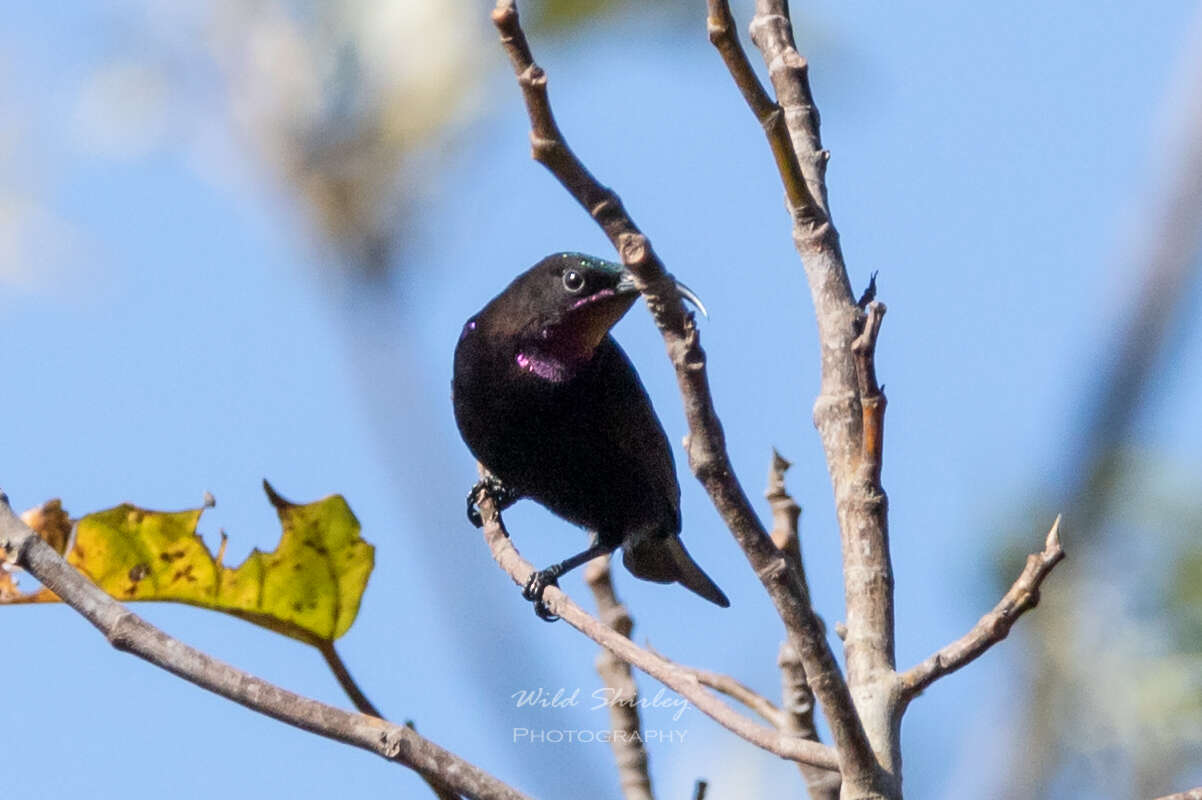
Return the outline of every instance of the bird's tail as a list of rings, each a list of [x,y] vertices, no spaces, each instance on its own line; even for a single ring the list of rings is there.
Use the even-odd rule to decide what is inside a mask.
[[[679,536],[671,535],[665,538],[653,537],[644,538],[623,548],[623,563],[632,574],[641,579],[664,583],[677,582],[700,596],[721,607],[729,607],[730,602],[722,591],[692,558],[684,546]]]

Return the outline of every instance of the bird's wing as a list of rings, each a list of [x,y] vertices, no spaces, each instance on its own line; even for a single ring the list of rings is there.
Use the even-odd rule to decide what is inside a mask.
[[[681,528],[679,507],[680,493],[672,451],[666,435],[635,369],[624,352],[611,336],[598,349],[598,357],[608,360],[610,373],[614,377],[605,384],[606,396],[600,406],[599,413],[607,417],[604,429],[620,433],[611,437],[611,444],[620,463],[626,464],[638,481],[645,487],[639,494],[654,508],[648,509],[648,517],[654,517],[657,530],[644,532],[661,536],[679,533]]]

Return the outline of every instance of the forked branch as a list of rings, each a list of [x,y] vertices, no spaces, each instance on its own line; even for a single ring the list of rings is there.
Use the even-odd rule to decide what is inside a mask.
[[[771,541],[735,475],[726,450],[723,429],[714,410],[705,367],[705,357],[691,315],[685,314],[675,283],[614,192],[599,184],[572,152],[554,120],[548,98],[546,76],[535,63],[521,27],[513,0],[499,0],[492,16],[523,93],[532,130],[531,135],[533,157],[543,163],[604,230],[644,296],[661,333],[676,372],[690,432],[687,443],[689,463],[768,592],[802,660],[822,705],[845,769],[872,779],[876,772],[875,760],[845,683],[808,598],[789,563]]]
[[[638,692],[630,664],[603,646],[596,660],[597,670],[610,693],[609,711],[611,728],[617,734],[610,739],[624,800],[654,800],[648,767],[648,755],[641,736],[642,726],[637,700]],[[594,595],[600,620],[617,633],[629,639],[633,628],[633,620],[626,606],[619,601],[611,579],[610,556],[597,557],[589,563],[585,571],[585,580]]]
[[[179,641],[135,615],[76,570],[12,511],[6,496],[0,493],[0,551],[5,559],[27,571],[97,628],[117,650],[128,652],[209,691],[292,726],[360,748],[414,769],[429,781],[464,796],[484,800],[524,800],[528,797],[408,728],[367,715],[349,712],[296,694],[222,662]]]
[[[1040,586],[1049,573],[1065,556],[1059,537],[1060,517],[1057,517],[1046,538],[1042,552],[1029,555],[1025,567],[1015,582],[992,611],[982,617],[966,635],[941,649],[900,676],[903,702],[907,702],[937,679],[961,668],[977,658],[993,645],[1003,640],[1019,617],[1038,604]]]
[[[551,612],[615,655],[661,682],[727,729],[751,743],[785,759],[813,764],[834,769],[838,764],[838,757],[832,748],[816,743],[780,735],[777,731],[754,723],[708,692],[690,671],[636,644],[586,612],[560,589],[552,585],[545,590],[542,600]],[[495,560],[517,585],[524,587],[536,568],[521,556],[510,539],[493,499],[485,493],[478,505],[484,523],[482,532]]]
[[[783,110],[766,92],[755,73],[738,39],[732,14],[727,0],[709,0],[707,25],[710,41],[717,48],[741,93],[763,128],[783,183],[790,208],[802,213],[814,213],[818,206],[809,191],[786,126]]]
[[[814,693],[809,684],[804,665],[790,642],[784,641],[779,648],[778,665],[781,671],[781,707],[777,725],[781,732],[816,742],[820,740],[815,721]],[[772,540],[793,563],[802,582],[806,586],[806,580],[800,540],[800,507],[788,492],[785,483],[785,473],[792,464],[774,449],[765,496],[772,508],[773,521]],[[812,800],[837,800],[842,784],[841,775],[837,772],[802,764],[799,768]]]

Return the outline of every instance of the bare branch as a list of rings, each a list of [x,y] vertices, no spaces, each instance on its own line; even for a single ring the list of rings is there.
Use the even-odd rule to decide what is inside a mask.
[[[638,691],[630,665],[608,649],[602,648],[596,662],[598,673],[612,694],[609,706],[611,729],[624,735],[610,737],[624,799],[629,800],[654,800],[648,769],[648,756],[641,735],[642,727],[637,703]],[[585,579],[595,598],[600,619],[618,634],[629,639],[633,628],[633,621],[627,609],[617,598],[612,581],[609,556],[601,556],[590,562],[585,572]]]
[[[1038,604],[1040,585],[1051,571],[1065,556],[1059,537],[1060,517],[1057,517],[1046,538],[1043,552],[1029,555],[1022,573],[994,609],[987,614],[964,636],[943,648],[900,676],[903,699],[907,702],[937,679],[962,667],[974,660],[992,646],[1005,638],[1018,617]]]
[[[451,790],[442,783],[430,777],[425,776],[421,776],[422,778],[430,788],[438,800],[462,800],[459,794]],[[416,724],[411,720],[406,720],[404,724],[408,728],[416,732]]]
[[[331,640],[315,640],[314,645],[320,652],[342,688],[354,705],[361,713],[380,718],[385,718],[369,700],[354,680]]]
[[[551,612],[623,660],[648,674],[679,694],[708,716],[740,737],[759,747],[788,760],[811,763],[833,769],[837,768],[838,758],[832,748],[816,743],[784,737],[774,730],[756,724],[739,714],[706,690],[688,670],[634,643],[584,611],[556,586],[548,586],[542,599]],[[493,557],[517,585],[525,586],[535,568],[520,555],[510,539],[492,498],[484,494],[478,505],[484,523],[482,531]]]
[[[808,65],[795,46],[787,0],[757,0],[751,27],[752,39],[763,55],[813,206],[790,208],[794,240],[805,269],[818,325],[821,360],[821,388],[814,407],[814,423],[820,434],[832,482],[841,536],[847,624],[844,638],[848,684],[873,752],[838,747],[844,758],[843,779],[856,787],[855,792],[900,795],[900,745],[898,733],[893,617],[893,578],[888,544],[887,499],[872,468],[864,469],[864,419],[857,366],[851,345],[863,329],[865,316],[854,300],[839,241],[829,213],[825,175],[829,153],[823,149],[819,133],[819,117],[808,84]],[[814,690],[820,687],[803,653]]]
[[[781,670],[782,694],[781,733],[816,742],[820,741],[814,718],[814,695],[809,685],[803,664],[790,643],[786,641],[781,644],[777,663]],[[838,800],[842,784],[842,775],[837,771],[824,769],[808,764],[798,765],[812,800]]]
[[[77,571],[14,514],[5,495],[0,492],[0,547],[6,560],[22,567],[88,620],[117,649],[139,657],[202,688],[292,726],[372,752],[417,771],[421,775],[466,797],[496,800],[521,800],[527,796],[404,726],[395,725],[372,716],[353,713],[303,697],[219,661],[170,636],[136,616]]]
[[[786,125],[799,164],[808,184],[810,195],[817,207],[791,209],[796,221],[805,223],[815,233],[829,221],[825,175],[829,153],[823,149],[819,133],[819,116],[808,84],[808,64],[796,49],[787,0],[757,0],[755,13],[751,25],[752,40],[762,52],[779,103],[784,112]]]
[[[695,677],[700,684],[727,696],[743,705],[757,714],[769,724],[778,730],[781,726],[781,709],[773,702],[731,676],[718,672],[690,666],[677,664],[680,668]],[[662,657],[660,653],[648,644],[646,649]]]
[[[860,332],[851,344],[860,410],[859,454],[852,471],[842,477],[847,503],[844,509],[844,564],[848,635],[844,638],[848,664],[849,679],[853,686],[872,684],[890,684],[894,681],[895,653],[894,585],[888,543],[888,498],[881,480],[886,399],[877,381],[875,365],[876,342],[886,308],[881,302],[870,301]]]
[[[870,484],[865,490],[883,498],[884,491],[880,484],[883,455],[883,433],[886,399],[878,383],[875,368],[875,351],[877,338],[886,308],[881,302],[871,301],[867,307],[867,316],[862,333],[851,343],[855,359],[862,413],[862,449],[860,461],[860,469],[862,480]],[[880,513],[884,516],[885,510],[883,500],[880,504]],[[887,524],[884,518],[878,523],[883,526]],[[890,618],[889,627],[894,627]]]
[[[781,710],[774,703],[731,676],[714,671],[690,667],[683,667],[694,675],[701,684],[730,697],[756,713],[779,730],[782,716]]]
[[[800,548],[799,525],[801,509],[788,492],[785,485],[784,475],[793,464],[773,448],[773,452],[765,498],[769,501],[773,516],[772,541],[792,561],[804,583],[805,578],[803,561]]]
[[[777,726],[781,732],[816,742],[820,741],[814,718],[814,695],[807,678],[804,665],[790,642],[786,641],[781,644],[778,657],[778,665],[781,669],[782,703]],[[788,492],[784,480],[785,473],[792,464],[774,449],[765,497],[769,500],[773,513],[772,541],[792,560],[804,586],[806,580],[800,544],[799,520],[801,509]],[[812,800],[838,800],[842,779],[838,772],[819,768],[812,765],[800,764],[799,768]]]
[[[735,24],[727,0],[709,0],[707,26],[710,40],[720,53],[741,93],[763,128],[783,183],[790,209],[813,209],[818,205],[810,195],[786,126],[783,112],[779,105],[767,94],[753,70],[735,32]]]
[[[320,652],[341,687],[357,710],[364,714],[382,719],[386,719],[364,693],[352,676],[332,641],[315,637],[311,642]],[[460,800],[459,794],[451,790],[440,781],[430,776],[420,775],[439,800]],[[205,507],[210,507],[215,503],[211,499],[212,495],[206,492]],[[416,731],[413,721],[406,721],[406,728]],[[223,547],[225,542],[223,534]]]
[[[625,210],[616,194],[599,184],[570,150],[551,114],[544,72],[534,63],[512,0],[499,0],[492,16],[522,89],[532,129],[533,157],[545,165],[606,232],[646,299],[674,366],[690,431],[686,444],[690,467],[700,481],[769,594],[811,677],[811,683],[820,699],[839,751],[858,773],[875,773],[872,753],[849,692],[808,598],[787,560],[772,543],[738,481],[726,451],[723,430],[713,407],[705,365],[705,357],[691,315],[686,315],[673,279]]]
[[[320,652],[334,676],[357,710],[364,714],[382,719],[386,719],[368,698],[351,675],[335,646],[333,641],[318,638],[314,638],[311,642]],[[459,800],[459,795],[431,776],[420,775],[439,800]],[[405,726],[412,730],[416,730],[413,721],[407,721]],[[210,494],[206,492],[206,507],[211,507]]]

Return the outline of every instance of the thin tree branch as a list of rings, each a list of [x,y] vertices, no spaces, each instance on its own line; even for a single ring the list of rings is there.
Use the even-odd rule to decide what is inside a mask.
[[[752,38],[762,54],[812,201],[810,205],[790,206],[794,241],[805,268],[818,326],[821,360],[821,388],[814,406],[814,423],[820,434],[832,482],[841,536],[847,621],[844,641],[848,684],[873,752],[839,750],[844,757],[843,781],[852,783],[851,794],[899,796],[901,759],[895,665],[893,614],[893,579],[886,521],[887,497],[864,463],[864,431],[858,371],[851,344],[864,328],[865,314],[856,304],[828,204],[825,175],[829,154],[821,145],[818,113],[809,87],[807,61],[796,51],[787,0],[757,0],[751,27]],[[819,689],[807,661],[806,667],[815,690]]]
[[[727,0],[709,0],[707,25],[710,41],[717,48],[741,93],[763,128],[784,186],[789,207],[800,209],[811,209],[817,206],[807,186],[787,129],[782,109],[766,92],[755,74],[737,37],[734,20]]]
[[[782,706],[780,731],[784,734],[815,742],[820,741],[814,718],[814,694],[809,685],[804,666],[790,642],[786,641],[781,644],[778,656],[778,665],[781,670],[782,696]],[[842,776],[838,771],[825,769],[809,764],[799,764],[799,769],[812,800],[838,800],[842,785]]]
[[[136,616],[81,574],[17,517],[0,491],[0,547],[6,560],[26,570],[96,627],[118,651],[129,652],[200,687],[289,725],[372,752],[386,759],[402,764],[466,797],[494,800],[520,800],[527,796],[407,728],[370,716],[353,713],[300,696],[217,660],[172,637]]]
[[[438,800],[463,800],[460,796],[440,782],[430,777],[425,776],[421,776],[422,778],[430,788]],[[406,720],[404,724],[408,728],[416,732],[416,724],[411,720]]]
[[[683,667],[694,675],[700,683],[733,699],[750,709],[779,730],[781,728],[782,712],[773,702],[731,676],[718,672],[691,667]]]
[[[386,719],[372,703],[354,680],[332,641],[315,637],[311,642],[320,652],[340,685],[358,711],[364,714],[382,719]],[[418,773],[439,800],[461,800],[459,794],[449,789],[446,785],[432,777]],[[416,731],[415,723],[406,720],[406,728]]]
[[[875,368],[875,354],[876,342],[886,309],[883,303],[872,301],[867,305],[867,314],[862,333],[852,342],[852,350],[855,359],[862,414],[862,447],[860,462],[861,479],[866,483],[865,492],[881,496],[882,500],[874,505],[882,516],[878,524],[882,526],[888,525],[884,518],[887,508],[883,499],[884,491],[880,484],[883,456],[884,413],[887,401],[877,380]],[[893,628],[893,619],[888,619],[888,627]]]
[[[382,719],[386,719],[369,700],[354,680],[331,640],[314,640],[314,645],[320,652],[342,688],[354,705],[362,713]]]
[[[542,599],[551,612],[623,660],[658,680],[694,705],[697,709],[740,737],[765,750],[788,760],[811,763],[833,769],[837,768],[838,756],[832,748],[820,744],[783,737],[776,731],[757,724],[739,714],[705,689],[688,670],[634,643],[584,611],[556,586],[548,586]],[[484,494],[478,505],[484,524],[482,529],[484,538],[495,560],[517,585],[525,586],[535,568],[520,555],[510,539],[492,498]]]
[[[799,525],[801,509],[788,492],[785,485],[784,475],[793,464],[773,448],[765,497],[769,502],[773,519],[773,527],[770,535],[773,542],[793,563],[801,579],[805,581],[804,566],[800,546]]]
[[[830,155],[822,146],[819,130],[820,120],[808,82],[808,63],[796,50],[787,0],[757,0],[755,14],[751,23],[751,38],[763,55],[778,102],[784,112],[786,125],[798,162],[807,181],[810,196],[816,205],[812,208],[791,208],[796,219],[818,229],[829,222],[825,174]]]
[[[625,800],[655,800],[648,770],[648,755],[641,736],[642,726],[637,702],[638,690],[630,665],[606,648],[602,648],[596,660],[597,671],[611,694],[609,705],[611,729],[621,734],[610,737],[610,741],[618,771],[619,781]],[[592,591],[598,608],[598,617],[616,633],[629,639],[633,628],[633,620],[626,607],[617,599],[612,580],[609,555],[595,558],[585,569],[585,580]]]
[[[354,680],[332,641],[316,638],[311,642],[320,652],[342,688],[354,705],[361,713],[382,719],[386,719],[372,703]],[[434,777],[418,774],[439,800],[461,800],[460,796]],[[415,724],[411,721],[405,721],[406,728],[416,731]]]
[[[676,372],[690,434],[685,443],[690,465],[769,594],[806,667],[811,683],[820,699],[845,769],[875,778],[876,764],[849,692],[808,598],[788,561],[772,543],[738,481],[726,451],[722,427],[713,408],[705,365],[705,357],[691,315],[686,315],[673,280],[614,192],[598,183],[569,148],[554,119],[548,100],[545,73],[534,63],[512,0],[499,0],[492,16],[523,93],[530,121],[533,158],[543,163],[605,231],[646,299]]]
[[[1107,253],[1117,251],[1105,272],[1130,279],[1103,311],[1104,327],[1076,382],[1082,387],[1062,427],[1070,432],[1056,449],[1058,463],[1040,466],[1039,476],[1061,475],[1060,505],[1073,527],[1074,556],[1082,557],[1058,579],[1057,588],[1037,618],[1028,672],[1034,676],[1020,724],[1025,739],[1011,750],[1001,774],[1023,774],[1023,782],[1014,785],[1009,797],[1044,797],[1065,761],[1075,759],[1082,725],[1109,724],[1108,708],[1084,708],[1077,686],[1082,674],[1095,675],[1092,657],[1099,645],[1081,629],[1076,615],[1093,607],[1095,591],[1134,590],[1129,578],[1118,587],[1082,564],[1095,552],[1109,559],[1124,548],[1128,526],[1118,522],[1119,508],[1139,503],[1129,495],[1132,465],[1122,457],[1125,449],[1143,440],[1136,422],[1166,408],[1161,380],[1189,368],[1182,347],[1198,330],[1197,301],[1202,283],[1202,6],[1197,6],[1168,81],[1169,89],[1156,103],[1159,121],[1145,145],[1153,155],[1142,171],[1146,176],[1122,196],[1110,215],[1124,223],[1121,237],[1108,225],[1103,238]],[[1158,736],[1131,753],[1123,767],[1130,771],[1133,791],[1164,785],[1165,763],[1179,753],[1196,761],[1196,742],[1170,743]],[[1126,653],[1122,671],[1132,675],[1144,674],[1150,667],[1145,654]],[[1070,667],[1058,657],[1067,651],[1081,654]],[[1046,714],[1048,701],[1063,703],[1063,713]]]
[[[962,667],[974,660],[992,646],[1005,638],[1018,617],[1038,604],[1040,585],[1050,572],[1065,556],[1059,537],[1060,517],[1057,517],[1046,538],[1043,552],[1029,555],[1022,573],[994,609],[984,616],[965,636],[946,646],[900,676],[903,702],[907,702],[937,679]]]
[[[261,619],[251,614],[240,615],[235,613],[231,615],[296,639],[312,646],[319,651],[341,687],[357,710],[365,714],[385,719],[354,680],[332,641],[321,637],[299,627],[289,627],[285,630],[264,626]],[[21,513],[21,520],[32,529],[61,555],[65,555],[74,522],[63,508],[60,499],[56,498]],[[36,592],[8,597],[0,597],[0,603],[15,604],[58,601],[57,596],[45,589]],[[211,493],[205,491],[204,508],[213,508],[216,502]],[[221,562],[227,539],[223,530],[221,545],[216,557],[217,563]],[[179,602],[173,599],[162,602]]]
[[[820,741],[814,718],[814,695],[807,678],[804,665],[790,642],[786,641],[781,644],[778,657],[778,665],[781,669],[782,705],[777,726],[781,732],[816,742]],[[774,449],[765,496],[771,505],[773,516],[772,540],[792,560],[803,584],[806,580],[800,544],[799,522],[801,509],[788,492],[785,485],[784,476],[791,464]],[[837,771],[826,770],[807,764],[798,765],[812,800],[838,800],[842,782],[841,776]]]
[[[731,676],[718,672],[686,665],[678,664],[680,668],[696,678],[700,684],[727,696],[743,705],[758,715],[766,722],[779,730],[781,721],[781,709],[773,702]],[[645,648],[658,656],[664,656],[648,643]]]

